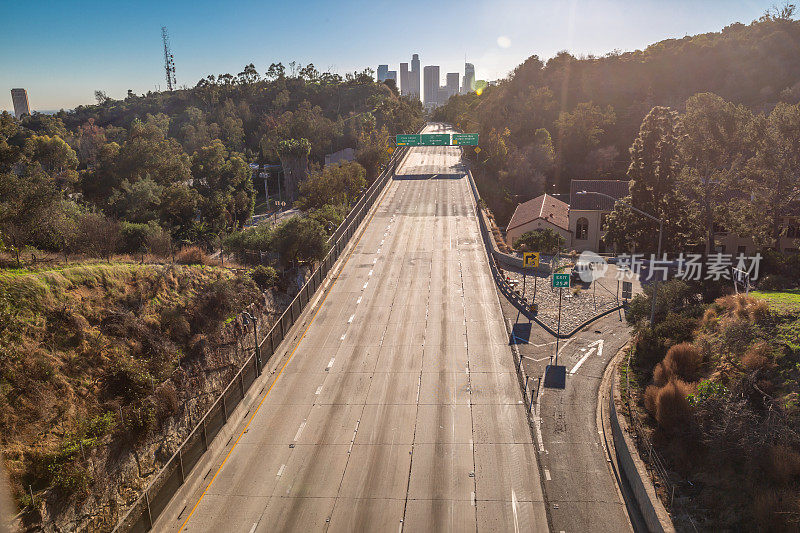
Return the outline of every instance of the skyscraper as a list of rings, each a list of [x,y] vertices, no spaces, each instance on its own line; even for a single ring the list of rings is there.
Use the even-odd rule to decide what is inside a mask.
[[[388,65],[384,64],[385,65],[379,65],[377,71],[377,80],[378,82],[382,82],[387,78],[388,72]]]
[[[30,111],[28,98],[26,90],[23,88],[12,88],[11,92],[15,115],[19,119],[26,115],[30,115]]]
[[[427,107],[434,107],[438,105],[439,101],[440,67],[438,66],[429,65],[424,67],[424,105]]]
[[[400,84],[399,88],[401,92],[401,95],[405,95],[409,94],[409,88],[410,78],[409,74],[408,63],[400,63]]]
[[[447,96],[448,98],[455,95],[459,93],[459,75],[456,71],[455,73],[446,73],[446,82]],[[440,102],[444,104],[444,101]]]
[[[395,85],[399,90],[397,71],[393,70],[391,70],[386,73],[386,77],[384,81],[390,80],[394,80]]]
[[[414,53],[412,57],[409,85],[409,94],[415,95],[418,100],[421,100],[420,83],[420,77],[421,73],[419,55]]]
[[[475,90],[475,69],[473,64],[469,63],[465,63],[465,71],[462,88],[461,90],[462,94],[466,94]]]

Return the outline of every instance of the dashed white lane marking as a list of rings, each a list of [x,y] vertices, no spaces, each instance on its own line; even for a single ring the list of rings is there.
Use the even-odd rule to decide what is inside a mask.
[[[544,469],[545,477],[547,481],[551,481],[551,475],[549,470],[548,469]]]
[[[354,314],[350,316],[348,320],[348,323],[352,323],[355,315]]]
[[[294,441],[297,441],[299,439],[302,432],[306,425],[306,421],[303,421],[300,426],[294,438]]]
[[[251,528],[249,533],[254,533],[255,530],[257,526],[257,523],[253,523],[253,526]]]
[[[359,297],[357,300],[357,304],[360,304],[362,300],[362,297]]]
[[[368,284],[368,282],[366,282],[363,286],[362,290],[367,288]]]
[[[345,334],[343,334],[340,338],[341,341],[345,340],[346,336],[346,332]]]
[[[475,506],[475,493],[473,490],[471,493],[471,505],[474,506]]]
[[[376,253],[379,253],[377,254],[381,253],[381,249],[379,248]]]
[[[335,358],[331,358],[327,366],[327,370],[328,369],[332,368],[333,364],[334,364]]]
[[[373,264],[376,264],[377,260],[377,258],[374,258],[373,260]]]
[[[321,384],[317,389],[315,393],[315,395],[319,395],[321,392],[323,388],[323,387]]]
[[[286,465],[284,464],[282,464],[277,473],[277,477],[280,477],[284,471]]]
[[[519,527],[517,511],[517,500],[516,495],[514,490],[512,489],[511,495],[513,515],[514,521],[514,529],[515,533],[519,533]]]
[[[373,270],[370,270],[368,274],[368,276],[372,276],[373,272]]]

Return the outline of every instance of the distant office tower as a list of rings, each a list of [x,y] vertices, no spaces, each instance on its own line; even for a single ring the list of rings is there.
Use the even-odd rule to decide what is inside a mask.
[[[397,76],[397,71],[391,70],[386,73],[386,80],[390,79],[394,80],[397,85],[398,74]]]
[[[466,94],[475,90],[475,69],[473,64],[469,63],[465,63],[465,73],[463,79],[463,84],[461,90],[462,94]]]
[[[399,88],[401,92],[401,95],[405,95],[409,94],[409,88],[410,78],[409,74],[408,63],[400,63],[400,84]]]
[[[388,65],[384,64],[385,65],[379,65],[377,71],[377,80],[378,82],[382,82],[387,78],[388,74]]]
[[[424,66],[424,103],[426,107],[433,107],[437,106],[439,102],[440,72],[439,66]]]
[[[447,98],[458,94],[459,88],[459,73],[446,73],[446,80]],[[442,100],[441,103],[445,103]]]
[[[30,115],[30,111],[28,98],[26,90],[22,88],[13,88],[11,92],[15,115],[19,119],[26,115]]]
[[[418,100],[421,100],[420,83],[420,75],[421,75],[419,55],[417,54],[413,54],[411,64],[410,78],[409,83],[410,89],[409,93],[415,95]]]

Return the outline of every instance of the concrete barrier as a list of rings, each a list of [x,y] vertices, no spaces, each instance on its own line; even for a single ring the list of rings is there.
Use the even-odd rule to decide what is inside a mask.
[[[619,416],[616,406],[616,401],[619,397],[619,373],[615,372],[609,403],[610,415],[613,439],[616,456],[620,472],[628,484],[648,531],[658,533],[674,533],[675,529],[669,514],[657,494],[651,481],[645,465],[638,453],[635,443],[630,435],[627,422],[624,418]]]

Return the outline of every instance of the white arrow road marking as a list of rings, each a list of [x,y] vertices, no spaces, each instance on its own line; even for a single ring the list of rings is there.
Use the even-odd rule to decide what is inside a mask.
[[[596,349],[598,356],[602,356],[603,343],[604,343],[603,339],[598,339],[587,346],[590,348],[570,371],[570,375],[574,375],[580,367],[588,358],[591,354],[592,355]]]

